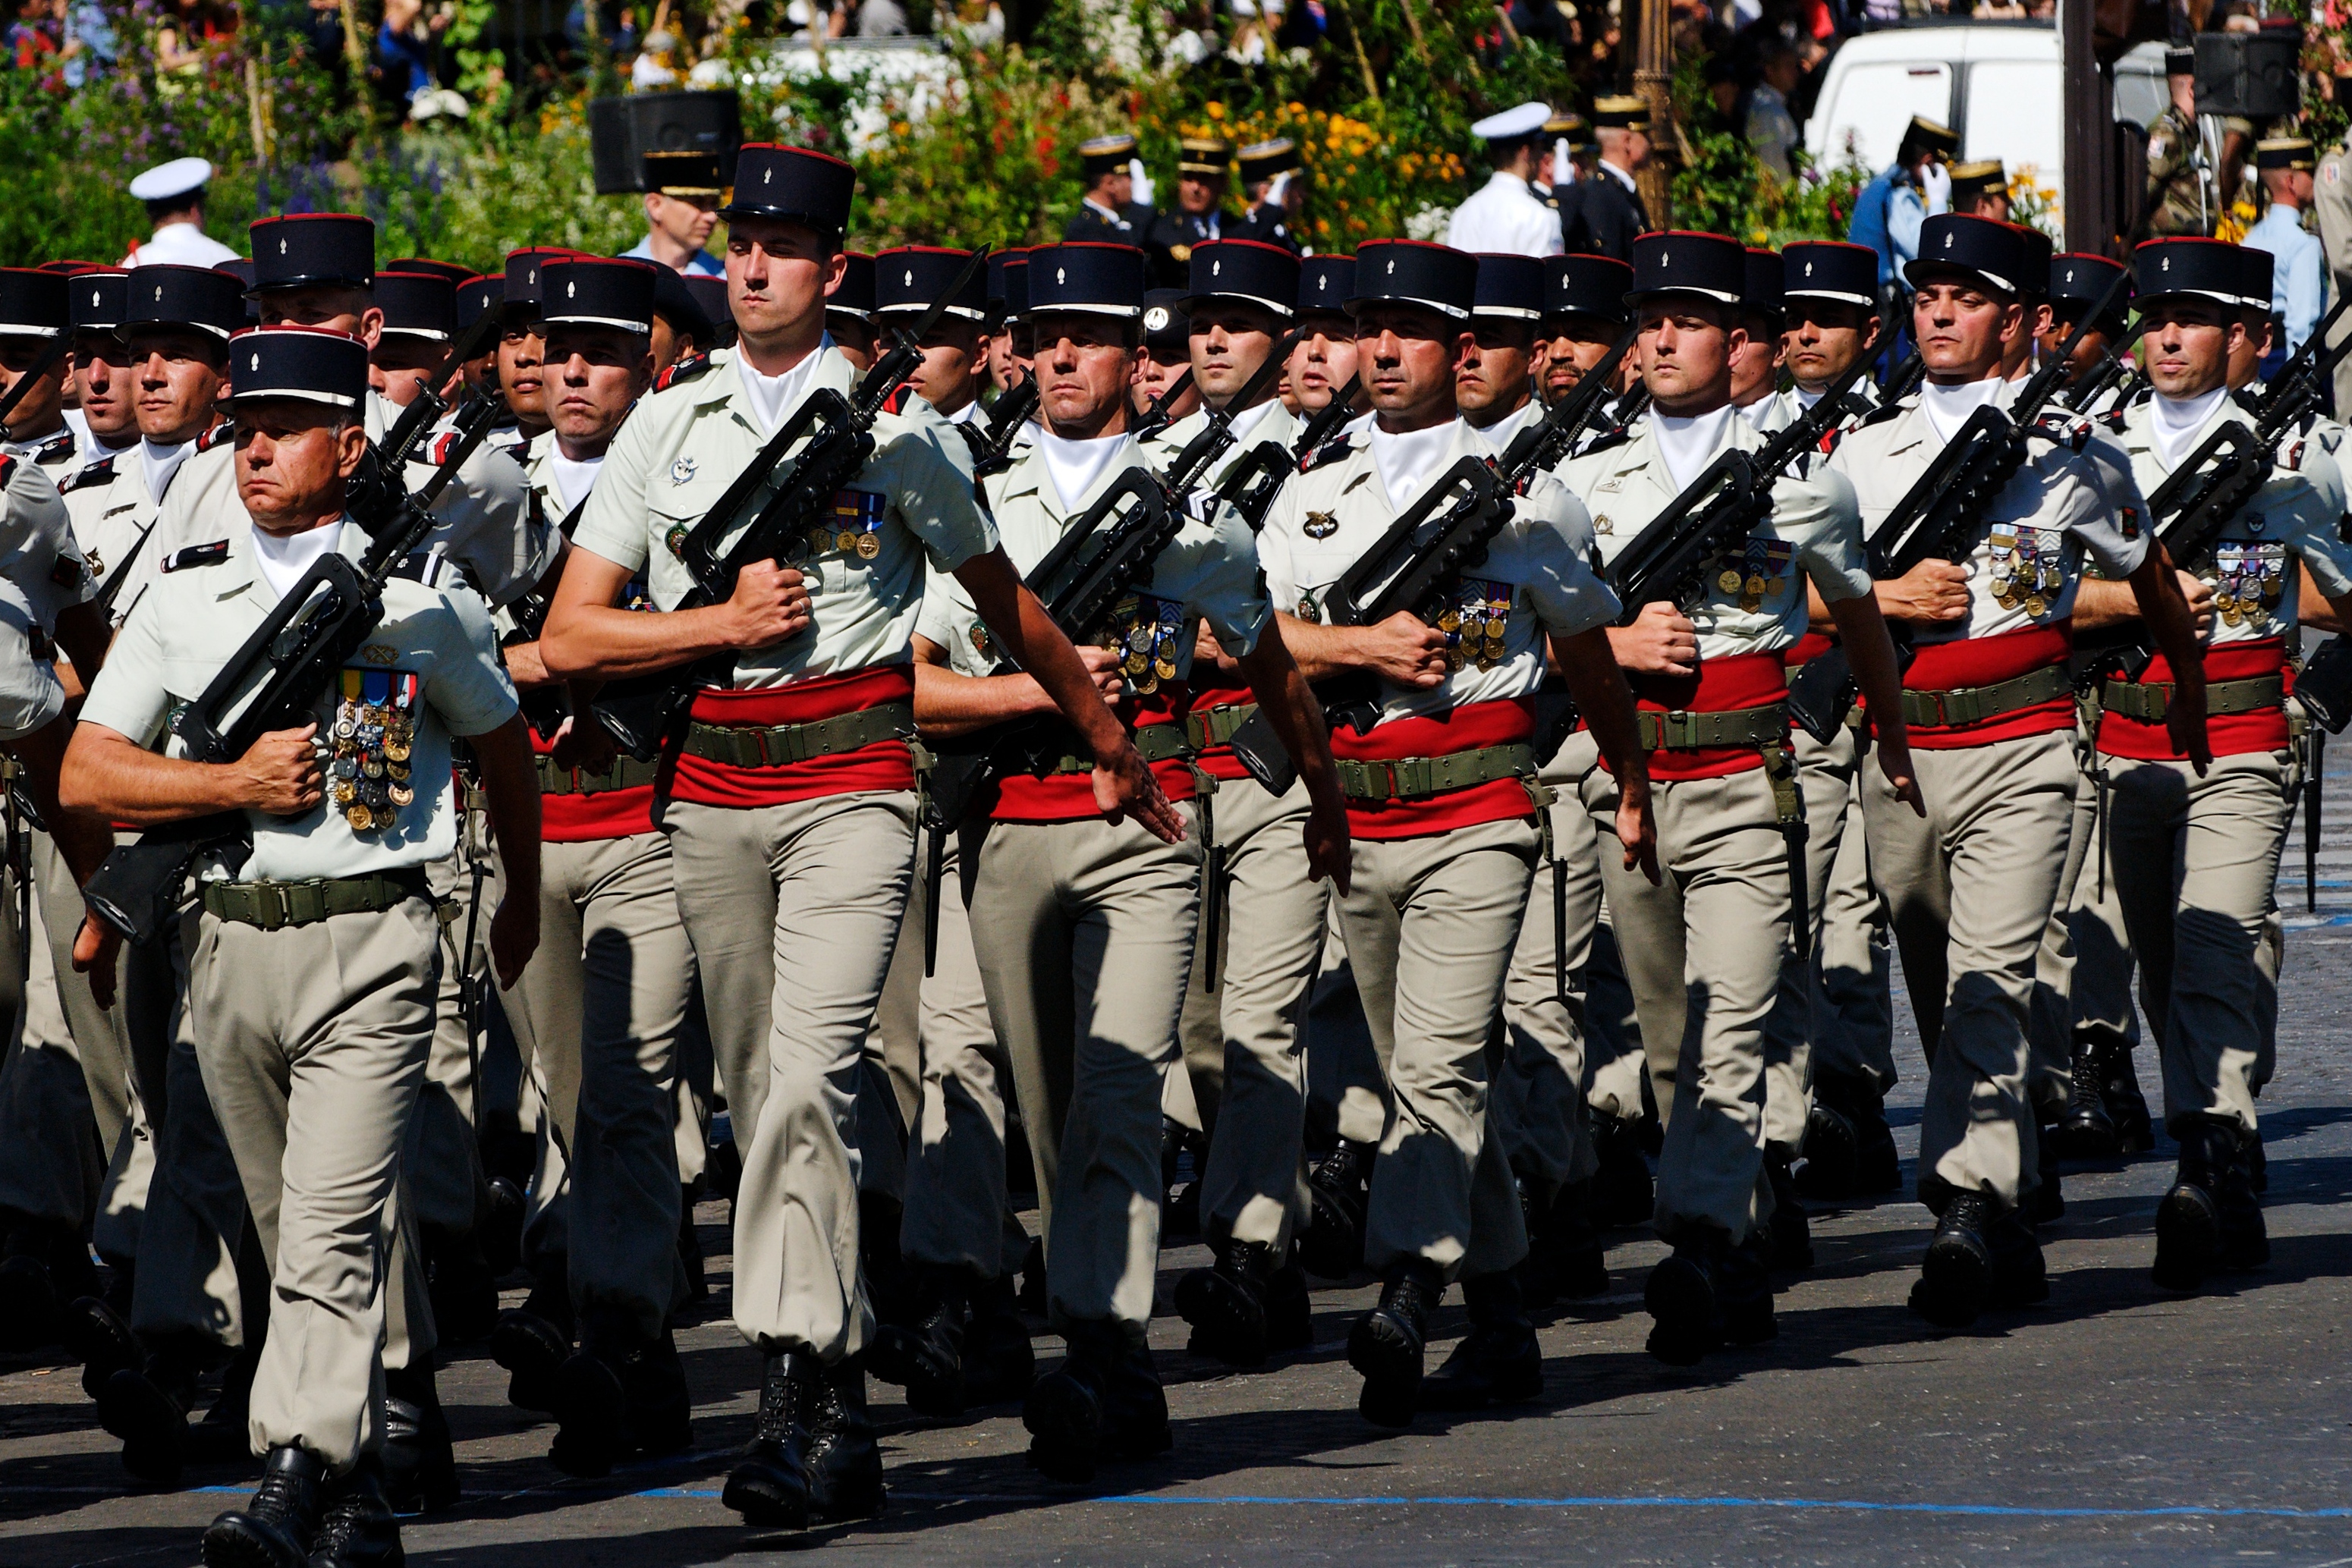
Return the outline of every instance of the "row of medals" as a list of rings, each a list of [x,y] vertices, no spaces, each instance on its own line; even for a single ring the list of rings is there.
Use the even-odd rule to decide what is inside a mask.
[[[415,800],[409,763],[414,741],[413,719],[385,706],[346,698],[340,705],[333,728],[334,753],[331,763],[331,800],[354,831],[388,831],[398,810]]]
[[[1726,566],[1716,579],[1716,586],[1724,594],[1737,597],[1741,609],[1751,612],[1759,611],[1766,596],[1780,590],[1785,580],[1779,577],[1769,578],[1757,570],[1742,571],[1738,566]]]
[[[1465,585],[1460,601],[1440,612],[1434,626],[1447,636],[1446,656],[1450,672],[1457,672],[1468,665],[1488,672],[1504,660],[1511,599],[1507,590],[1500,597],[1490,598],[1478,590]]]
[[[1161,618],[1148,621],[1139,619],[1123,632],[1116,624],[1105,634],[1103,645],[1111,652],[1123,652],[1121,669],[1132,692],[1144,696],[1156,693],[1162,682],[1174,680],[1178,668],[1178,637],[1182,622]]]
[[[2059,541],[2054,534],[2043,534],[2039,553],[2020,557],[2018,535],[1998,530],[1988,538],[1991,561],[1990,593],[2002,611],[2014,610],[2021,604],[2029,616],[2039,619],[2048,612],[2050,601],[2063,589],[2064,578],[2058,556]]]
[[[876,530],[837,529],[820,525],[809,528],[804,540],[804,549],[793,552],[795,559],[805,559],[809,555],[824,553],[829,550],[852,553],[868,561],[877,559],[881,549],[879,535]],[[690,530],[685,524],[674,525],[666,538],[666,544],[674,557],[682,558],[683,545]]]
[[[2199,575],[2215,587],[2214,607],[2226,625],[2235,627],[2250,622],[2265,622],[2280,601],[2284,589],[2283,561],[2262,560],[2249,554],[2225,562],[2218,568],[2209,568]]]

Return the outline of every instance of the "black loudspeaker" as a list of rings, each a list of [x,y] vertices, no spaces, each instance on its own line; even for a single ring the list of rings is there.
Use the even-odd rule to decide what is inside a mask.
[[[2195,102],[2199,113],[2242,117],[2258,120],[2294,115],[2299,110],[2298,69],[2302,43],[2300,29],[2267,29],[2254,33],[2200,33],[2195,37]]]
[[[611,97],[595,99],[588,107],[595,189],[600,195],[644,192],[643,154],[659,151],[715,151],[719,156],[722,185],[732,186],[737,151],[742,140],[738,96],[732,91],[696,91]]]

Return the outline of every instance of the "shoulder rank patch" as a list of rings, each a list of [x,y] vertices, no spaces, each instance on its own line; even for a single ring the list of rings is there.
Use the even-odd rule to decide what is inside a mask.
[[[1860,429],[1888,422],[1897,417],[1909,407],[1911,400],[1904,399],[1881,404],[1858,423],[1855,428]]]
[[[68,477],[59,488],[61,494],[68,494],[86,488],[112,482],[114,476],[114,457],[109,457],[92,462]]]
[[[2120,434],[2124,433],[2126,422],[2125,407],[2117,405],[2095,416],[2095,423],[2103,423],[2114,434]]]
[[[2032,434],[2077,454],[2086,447],[2092,434],[2092,422],[2064,410],[2046,410],[2035,419]]]
[[[1349,438],[1343,434],[1307,453],[1300,461],[1299,471],[1304,474],[1344,458],[1352,449]]]
[[[31,455],[37,465],[48,465],[69,459],[77,450],[73,433],[68,429],[41,443]]]
[[[679,360],[658,376],[656,382],[656,391],[667,390],[674,385],[698,378],[711,367],[711,361],[708,355],[693,355]]]
[[[895,416],[901,415],[905,413],[907,400],[915,393],[913,382],[903,382],[893,389],[886,397],[881,406],[881,411]]]
[[[235,427],[233,423],[225,421],[214,424],[196,437],[194,443],[194,450],[198,452],[207,451],[233,436]]]
[[[51,581],[58,587],[69,590],[79,588],[89,576],[89,568],[79,556],[60,554],[56,559],[49,576]]]
[[[203,544],[186,547],[168,557],[162,565],[161,570],[166,573],[184,570],[217,564],[228,559],[231,542],[226,538]]]
[[[1632,425],[1619,424],[1593,436],[1574,454],[1578,458],[1627,444],[1633,438]]]

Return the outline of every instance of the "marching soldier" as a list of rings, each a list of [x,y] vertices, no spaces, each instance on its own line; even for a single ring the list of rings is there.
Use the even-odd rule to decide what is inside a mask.
[[[1237,156],[1238,178],[1250,205],[1234,225],[1234,237],[1256,240],[1283,246],[1297,256],[1303,250],[1297,231],[1305,199],[1307,175],[1297,147],[1289,138],[1276,138],[1242,147]]]
[[[2258,1267],[2269,1253],[2249,1152],[2255,1145],[2254,1102],[2276,979],[2257,958],[2273,915],[2273,883],[2286,831],[2292,758],[2281,694],[2285,655],[2294,638],[2300,567],[2341,618],[2352,608],[2352,550],[2339,536],[2335,507],[2289,464],[2279,468],[2201,549],[2173,560],[2203,637],[2209,766],[2196,766],[2165,725],[2179,688],[2164,654],[2105,684],[2097,747],[2109,786],[2111,873],[2163,1068],[2166,1125],[2182,1149],[2176,1181],[2158,1208],[2155,1281],[2169,1290],[2192,1290],[2215,1270]],[[2111,417],[2144,490],[2152,492],[2246,417],[2227,396],[2229,348],[2246,328],[2227,297],[2235,289],[2236,248],[2209,240],[2149,240],[2135,251],[2150,397]],[[2135,607],[2116,583],[2085,583],[2075,613],[2084,630],[2134,619]]]
[[[1130,398],[1139,415],[1160,403],[1170,421],[1187,419],[1201,407],[1202,396],[1197,382],[1182,382],[1191,366],[1191,333],[1185,310],[1186,290],[1181,288],[1148,289],[1143,298],[1141,355]]]
[[[63,274],[30,268],[0,268],[0,396],[14,392],[19,380],[29,374],[54,338],[71,330],[68,281]],[[70,370],[69,359],[60,358],[48,364],[11,411],[0,437],[0,453],[34,463],[55,482],[62,480],[74,467],[79,447],[63,414],[65,391]]]
[[[1305,421],[1319,412],[1358,374],[1352,319],[1344,308],[1355,284],[1353,257],[1319,256],[1306,258],[1301,262],[1296,302],[1296,325],[1300,336],[1286,371],[1298,401],[1297,417]]]
[[[1481,254],[1476,297],[1472,314],[1472,350],[1457,376],[1456,397],[1461,416],[1499,452],[1507,450],[1519,433],[1542,420],[1545,405],[1533,395],[1537,326],[1543,314],[1546,263],[1517,254]]]
[[[433,1031],[438,938],[424,867],[448,851],[456,833],[448,752],[452,736],[470,737],[502,847],[509,898],[492,921],[492,946],[502,978],[517,975],[536,940],[537,796],[511,690],[486,638],[437,591],[394,579],[383,590],[386,614],[336,690],[317,695],[315,724],[267,735],[236,763],[206,765],[150,749],[177,703],[191,702],[324,549],[360,555],[369,538],[343,514],[345,486],[365,453],[366,346],[325,329],[261,328],[235,340],[237,497],[253,520],[213,563],[167,573],[132,614],[85,707],[66,772],[66,798],[120,821],[153,825],[223,810],[245,814],[254,847],[236,873],[208,869],[198,910],[184,921],[196,1050],[274,1272],[268,1342],[251,1395],[251,1432],[267,1474],[249,1506],[223,1515],[205,1534],[205,1561],[215,1565],[397,1563],[397,1534],[381,1480],[386,1373],[383,1228]],[[78,957],[101,946],[86,927]]]
[[[1141,248],[1150,242],[1158,214],[1150,206],[1133,201],[1134,179],[1130,167],[1139,147],[1132,134],[1119,133],[1083,141],[1078,149],[1085,188],[1079,210],[1065,227],[1064,241],[1123,244]]]
[[[1746,250],[1744,289],[1740,315],[1747,341],[1732,366],[1732,403],[1758,430],[1769,434],[1784,426],[1783,406],[1779,400],[1778,373],[1783,359],[1783,266],[1780,255],[1757,246]]]
[[[858,373],[870,367],[877,355],[879,338],[874,318],[878,298],[875,257],[860,252],[845,252],[842,279],[825,301],[825,328],[837,348]]]
[[[1067,644],[1021,586],[971,495],[961,444],[923,403],[876,417],[874,454],[813,536],[740,571],[727,601],[680,610],[692,583],[675,549],[775,431],[817,387],[845,392],[853,372],[824,340],[824,298],[838,279],[855,176],[847,163],[800,149],[748,143],[740,152],[729,233],[728,281],[740,341],[646,400],[616,438],[579,527],[541,646],[550,675],[573,681],[656,674],[726,653],[732,679],[697,688],[692,720],[670,749],[675,778],[659,806],[743,1166],[735,1214],[736,1325],[766,1361],[752,1448],[730,1475],[724,1500],[754,1525],[867,1515],[881,1505],[880,1458],[865,1411],[864,1351],[871,1322],[857,1275],[858,1228],[845,1080],[862,1052],[900,925],[913,854],[912,672],[906,661],[925,564],[961,575],[996,637],[1052,690],[1095,756],[1104,805],[1175,831],[1174,818]],[[614,608],[641,571],[660,615]]]
[[[919,343],[924,357],[908,383],[972,445],[975,458],[985,431],[979,394],[986,375],[987,351],[985,277],[974,277]],[[876,259],[876,318],[884,326],[912,324],[947,290],[970,256],[968,252],[935,246],[909,246],[883,252]]]
[[[518,463],[528,461],[529,451],[551,428],[544,409],[544,344],[537,328],[540,301],[540,266],[568,253],[548,247],[527,247],[509,254],[499,304],[503,327],[495,356],[497,383],[523,450],[510,454]]]
[[[1939,1221],[1912,1294],[1913,1308],[1940,1325],[1966,1324],[1988,1308],[2043,1300],[2048,1291],[2038,1241],[2021,1207],[2037,1186],[2036,1127],[2025,1084],[2034,960],[2064,866],[2077,774],[2066,626],[2085,552],[2132,589],[2176,672],[2168,729],[2186,752],[2204,754],[2202,678],[2188,611],[2159,557],[2105,509],[2096,476],[2074,455],[2034,437],[2020,467],[1966,540],[1967,570],[1937,554],[1877,591],[1882,609],[1912,625],[1917,655],[1906,672],[1902,705],[1928,807],[1923,821],[1880,780],[1865,779],[1863,800],[1873,864],[1884,889],[1930,1064],[1917,1186]],[[1970,414],[2003,395],[1999,366],[2027,323],[2020,282],[2036,259],[2015,229],[1982,219],[1944,214],[1927,218],[1907,277],[1916,290],[1912,326],[1928,376],[1920,393],[1884,411],[1842,441],[1830,465],[1854,484],[1867,529],[1875,528]]]
[[[1221,209],[1234,153],[1234,143],[1219,137],[1185,137],[1181,139],[1176,204],[1171,211],[1155,214],[1145,246],[1152,260],[1151,278],[1163,287],[1181,287],[1188,281],[1190,259],[1194,246],[1223,237]]]
[[[1769,512],[1742,541],[1707,563],[1703,584],[1689,599],[1645,602],[1610,638],[1640,702],[1659,829],[1660,883],[1633,876],[1608,839],[1618,795],[1611,776],[1595,769],[1580,789],[1601,832],[1600,862],[1666,1131],[1655,1191],[1659,1230],[1675,1249],[1647,1284],[1653,1356],[1687,1365],[1723,1343],[1751,1344],[1775,1334],[1767,1266],[1793,1263],[1780,1206],[1795,1207],[1782,1155],[1803,1137],[1802,1060],[1774,1061],[1767,1026],[1791,949],[1791,925],[1808,914],[1790,874],[1803,854],[1802,800],[1788,737],[1783,654],[1804,632],[1809,593],[1818,593],[1839,629],[1875,713],[1892,710],[1896,675],[1891,643],[1871,598],[1851,486],[1824,473],[1757,475],[1771,490]],[[1603,559],[1614,559],[1724,452],[1756,451],[1766,440],[1730,402],[1749,257],[1725,237],[1679,234],[1636,239],[1630,301],[1638,313],[1637,357],[1654,410],[1633,436],[1576,458],[1568,476],[1591,510]],[[1878,763],[1895,797],[1917,804],[1903,728],[1888,721],[1878,738]]]
[[[1300,427],[1269,388],[1248,408],[1234,402],[1292,323],[1298,275],[1298,260],[1279,247],[1244,239],[1206,243],[1193,250],[1190,293],[1178,301],[1185,325],[1187,357],[1200,403],[1144,444],[1154,465],[1163,466],[1208,424],[1212,410],[1225,414],[1234,439],[1202,478],[1203,487],[1215,487],[1255,444],[1271,444],[1286,449]]]
[[[120,272],[99,271],[76,274],[68,291],[74,344],[71,353],[70,389],[75,405],[66,417],[85,462],[113,455],[138,442],[134,396],[114,330],[120,323],[126,298],[127,277]]]
[[[1363,1261],[1383,1280],[1381,1302],[1352,1327],[1349,1359],[1365,1380],[1359,1410],[1377,1425],[1406,1426],[1420,1406],[1459,1408],[1530,1398],[1540,1385],[1540,1355],[1512,1272],[1527,1249],[1524,1228],[1500,1140],[1487,1136],[1486,1046],[1541,840],[1537,816],[1548,797],[1535,779],[1531,705],[1550,650],[1624,785],[1619,826],[1632,861],[1648,865],[1654,838],[1629,699],[1602,632],[1617,604],[1584,561],[1591,538],[1577,500],[1549,477],[1534,476],[1476,571],[1453,587],[1434,625],[1406,610],[1366,628],[1326,625],[1327,595],[1406,508],[1426,502],[1444,509],[1456,464],[1492,451],[1457,415],[1454,379],[1468,351],[1478,260],[1440,246],[1390,240],[1359,247],[1353,298],[1359,362],[1377,412],[1364,434],[1328,448],[1279,495],[1260,541],[1268,586],[1307,674],[1374,677],[1379,719],[1361,734],[1345,725],[1332,732],[1352,844],[1350,883],[1340,894],[1340,925],[1390,1096],[1363,1219]],[[1433,1380],[1422,1375],[1430,1317],[1453,1280],[1462,1280],[1473,1331]]]

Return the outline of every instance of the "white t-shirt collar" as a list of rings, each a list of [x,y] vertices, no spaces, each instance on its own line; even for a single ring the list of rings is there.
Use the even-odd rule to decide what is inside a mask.
[[[1929,427],[1939,442],[1949,442],[1976,410],[1994,404],[2007,384],[1998,374],[1959,385],[1941,385],[1932,382],[1921,383],[1921,408]]]
[[[1731,421],[1738,411],[1728,403],[1706,413],[1689,416],[1675,416],[1653,409],[1649,414],[1653,434],[1677,491],[1688,486],[1731,437]]]
[[[739,351],[734,358],[748,407],[763,435],[772,435],[791,412],[794,410],[813,388],[825,351],[835,345],[829,334],[822,335],[819,345],[791,370],[778,376],[765,376],[751,367],[747,357]]]
[[[2225,384],[2196,397],[2176,400],[2157,392],[2150,398],[2150,434],[2156,448],[2168,469],[2177,466],[2188,453],[2196,437],[2229,394]]]
[[[1413,432],[1392,434],[1384,431],[1375,419],[1368,430],[1368,444],[1391,507],[1402,512],[1438,471],[1454,440],[1458,418]]]
[[[1125,432],[1087,439],[1065,439],[1041,428],[1036,447],[1065,512],[1076,511],[1129,440]]]
[[[312,564],[337,547],[343,520],[339,517],[299,534],[282,538],[267,533],[255,525],[251,534],[256,567],[278,598],[283,599]]]

